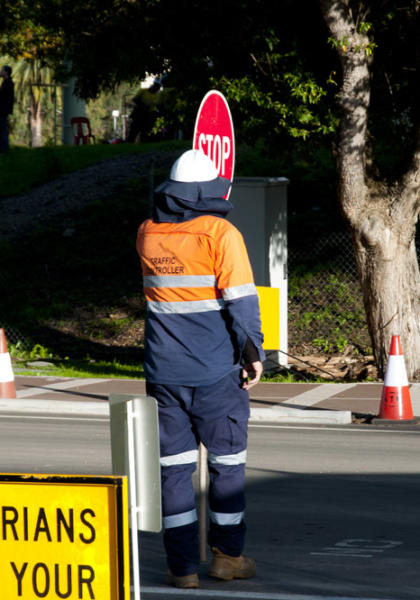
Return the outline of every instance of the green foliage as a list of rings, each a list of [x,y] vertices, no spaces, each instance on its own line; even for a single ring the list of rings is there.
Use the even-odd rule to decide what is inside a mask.
[[[55,137],[54,124],[56,123],[57,133],[62,124],[58,122],[61,109],[61,96],[60,89],[52,86],[53,73],[51,69],[36,58],[22,58],[16,59],[7,55],[1,55],[0,60],[2,64],[8,63],[12,69],[12,76],[15,86],[15,101],[13,114],[9,118],[10,144],[15,145],[25,145],[32,146],[33,142],[30,124],[30,118],[39,118],[42,124],[42,138],[45,145],[53,142]],[[41,110],[37,112],[37,106],[41,106]]]
[[[39,359],[50,359],[54,358],[53,352],[49,349],[38,343],[33,345],[29,350],[20,340],[15,344],[10,344],[9,351],[12,358],[16,359],[29,361]]]
[[[314,338],[312,341],[314,347],[320,350],[325,353],[337,353],[342,354],[346,350],[350,343],[349,339],[340,332],[339,328],[334,328],[331,334],[331,339],[326,339],[319,337]]]
[[[354,45],[350,47],[350,43],[349,38],[345,37],[338,39],[332,37],[328,37],[328,42],[335,50],[340,51],[344,53],[349,52],[355,52],[355,53],[363,51],[369,56],[371,56],[378,45],[374,42],[370,42],[360,45]],[[360,33],[367,33],[372,25],[367,23],[361,23],[359,30]]]
[[[28,353],[28,349],[25,345],[20,339],[16,344],[9,344],[8,346],[9,352],[11,357],[17,359],[23,359],[28,358],[29,354]]]
[[[40,356],[35,349],[38,346],[42,348],[44,347],[37,345],[30,351],[23,350],[19,342],[15,345],[11,345],[9,349],[13,362],[13,367],[17,374],[31,376],[40,376],[44,375],[58,377],[70,377],[85,378],[96,377],[101,378],[144,379],[144,373],[138,362],[134,363],[114,359],[110,360],[97,360],[93,359],[88,356],[82,359],[74,359],[69,357],[61,358],[44,348],[44,356]],[[48,359],[48,366],[29,364],[41,358]]]
[[[283,139],[285,135],[306,140],[310,137],[327,135],[336,132],[337,119],[324,103],[327,92],[327,84],[318,83],[313,74],[305,69],[303,62],[296,51],[282,52],[279,38],[273,33],[265,39],[266,46],[257,54],[253,54],[254,72],[239,78],[223,76],[211,80],[212,84],[225,94],[241,126],[239,133],[240,142],[250,143],[260,138],[271,140],[274,145],[277,138]]]
[[[261,377],[261,382],[276,383],[302,383],[302,381],[308,382],[308,380],[314,383],[331,383],[331,379],[325,379],[321,377],[317,376],[313,376],[303,375],[293,370],[288,371],[286,368],[279,373],[272,374],[266,373]]]
[[[40,344],[35,344],[29,354],[29,357],[32,359],[39,358],[43,359],[47,358],[51,358],[53,357],[53,353],[49,350]]]
[[[125,118],[127,124],[132,105],[132,100],[140,90],[139,83],[135,84],[123,83],[111,91],[106,91],[102,93],[96,98],[88,102],[86,108],[86,115],[90,121],[92,131],[96,138],[96,142],[108,141],[114,137],[112,110],[119,110],[121,116],[117,122],[117,136],[123,139],[123,118]]]
[[[360,33],[367,33],[371,30],[372,26],[372,23],[364,21],[362,21],[361,23],[360,21],[359,27],[358,29]]]
[[[350,344],[367,354],[369,341],[367,334],[364,309],[361,294],[356,280],[343,273],[331,263],[329,265],[319,264],[311,268],[305,267],[294,269],[289,279],[289,291],[290,313],[289,323],[290,337],[296,345],[303,343],[327,353],[343,353]],[[331,272],[327,277],[320,275],[326,272]],[[323,331],[324,336],[318,335]]]

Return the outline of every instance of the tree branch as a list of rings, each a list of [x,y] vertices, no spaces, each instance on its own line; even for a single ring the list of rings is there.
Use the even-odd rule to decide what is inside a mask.
[[[402,194],[406,207],[410,211],[414,211],[416,218],[418,213],[418,197],[420,193],[420,119],[417,118],[415,136],[415,143],[413,155],[409,167],[402,180]],[[420,29],[420,11],[419,13],[420,4],[419,0],[416,0],[415,5],[416,23],[417,33]],[[418,65],[420,61],[420,46],[419,37],[417,34],[416,41],[416,65]],[[419,101],[420,96],[420,90],[418,85],[416,91],[417,101]]]
[[[340,178],[340,201],[343,209],[349,219],[353,221],[357,220],[357,210],[364,201],[367,193],[366,178],[367,113],[370,99],[369,69],[367,51],[370,41],[366,33],[357,31],[355,20],[349,6],[348,0],[320,0],[321,10],[325,21],[332,35],[332,42],[336,48],[341,62],[343,79],[340,91],[337,97],[342,113],[340,124],[340,132],[338,150],[338,155]],[[363,4],[359,3],[359,14],[363,8]]]

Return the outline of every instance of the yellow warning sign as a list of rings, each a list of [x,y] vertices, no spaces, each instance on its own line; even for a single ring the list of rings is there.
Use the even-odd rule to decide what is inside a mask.
[[[0,476],[0,569],[1,597],[10,600],[34,600],[38,598],[78,600],[130,600],[129,579],[127,487],[125,477],[109,476],[37,475],[17,475],[5,474]]]
[[[280,346],[280,292],[279,288],[274,288],[261,286],[257,286],[257,292],[259,297],[262,331],[264,335],[264,339],[263,348],[266,350],[278,350]]]

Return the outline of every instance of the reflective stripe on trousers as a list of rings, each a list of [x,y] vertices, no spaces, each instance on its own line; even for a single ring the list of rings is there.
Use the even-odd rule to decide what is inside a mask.
[[[246,455],[246,450],[237,453],[226,455],[217,455],[209,452],[208,463],[210,476],[209,497],[211,521],[219,525],[236,525],[240,524],[244,516],[242,493]],[[163,524],[165,529],[184,526],[197,520],[194,492],[190,484],[192,472],[195,470],[199,451],[195,449],[177,454],[161,457],[163,505]]]

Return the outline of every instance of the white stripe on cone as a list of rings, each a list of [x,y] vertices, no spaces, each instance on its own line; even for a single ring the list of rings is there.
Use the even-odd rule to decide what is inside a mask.
[[[384,381],[384,386],[392,386],[396,387],[400,386],[409,386],[408,381],[405,364],[404,357],[403,355],[390,355],[388,361]]]
[[[14,381],[14,376],[9,352],[0,354],[0,383],[6,383]]]

